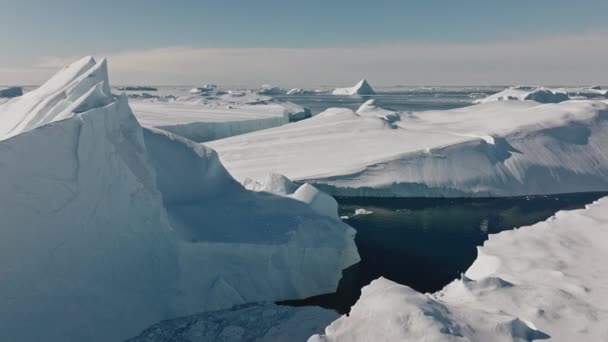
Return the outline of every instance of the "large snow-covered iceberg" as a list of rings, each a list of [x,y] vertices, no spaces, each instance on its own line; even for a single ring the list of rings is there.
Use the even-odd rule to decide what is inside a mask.
[[[375,92],[367,81],[367,80],[363,79],[355,85],[351,87],[343,88],[337,88],[333,90],[332,95],[345,95],[349,96],[356,95],[374,95]]]
[[[558,212],[552,219],[534,225],[493,235],[478,250],[478,257],[461,279],[453,281],[442,290],[433,294],[421,294],[406,286],[381,278],[363,288],[361,298],[352,308],[348,316],[343,316],[327,327],[324,334],[311,337],[308,342],[357,341],[527,341],[549,339],[553,341],[604,341],[608,335],[608,265],[605,261],[608,257],[608,198],[604,198],[582,210]]]
[[[97,62],[89,56],[63,69],[40,88],[0,106],[0,275],[0,341],[112,341],[134,336],[147,326],[165,319],[254,302],[302,298],[335,290],[343,269],[358,260],[353,238],[354,230],[336,219],[319,214],[306,203],[289,198],[246,190],[227,173],[213,150],[171,133],[153,129],[142,129],[133,115],[124,95],[116,97],[109,94],[106,60]]]
[[[550,89],[546,88],[512,87],[499,92],[484,98],[475,100],[472,102],[479,104],[494,101],[507,101],[511,100],[526,101],[526,100],[535,101],[541,103],[557,103],[569,100],[569,96],[567,92],[563,90]]]
[[[289,122],[301,120],[311,116],[310,110],[299,105],[250,92],[215,94],[209,95],[206,91],[198,95],[178,97],[175,101],[164,101],[155,99],[131,100],[130,104],[138,120],[143,126],[159,128],[171,132],[198,142],[204,142],[283,125]],[[211,91],[216,90],[215,86],[206,85],[204,89]]]
[[[430,197],[507,196],[608,190],[608,156],[602,150],[608,143],[608,103],[601,101],[565,101],[557,104],[543,104],[533,101],[495,101],[457,109],[419,112],[397,112],[383,108],[377,101],[366,102],[357,112],[342,108],[331,108],[307,120],[263,131],[207,143],[218,152],[222,161],[232,175],[240,181],[250,178],[260,181],[270,172],[282,174],[295,181],[307,182],[332,195],[351,196],[423,196]]]

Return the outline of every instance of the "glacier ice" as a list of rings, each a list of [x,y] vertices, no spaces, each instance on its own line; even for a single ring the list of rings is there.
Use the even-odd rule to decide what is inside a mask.
[[[168,318],[227,308],[246,303],[301,298],[334,291],[341,276],[341,270],[359,260],[353,240],[354,230],[336,219],[320,215],[307,204],[290,198],[246,190],[227,173],[213,150],[168,132],[140,126],[130,109],[126,96],[111,96],[106,61],[86,57],[61,70],[41,87],[0,106],[0,215],[2,222],[0,233],[0,341],[64,340],[93,341],[119,340],[135,335],[147,326]]]
[[[260,181],[268,173],[279,173],[299,183],[308,183],[327,193],[340,196],[434,197],[509,196],[608,190],[608,156],[601,151],[608,142],[608,102],[595,100],[574,100],[553,104],[543,104],[533,101],[494,101],[451,110],[437,110],[418,112],[398,112],[384,108],[374,99],[363,104],[356,112],[345,108],[331,108],[307,120],[241,136],[237,136],[206,143],[218,152],[221,160],[231,174],[240,181],[249,178]]]
[[[370,84],[364,78],[352,87],[342,88],[337,88],[333,90],[332,95],[345,95],[349,96],[356,95],[374,95],[375,93]]]
[[[603,198],[585,209],[559,212],[551,219],[534,225],[492,235],[478,250],[478,257],[462,277],[449,284],[442,290],[432,294],[421,294],[406,286],[381,278],[363,288],[361,297],[348,314],[331,323],[322,334],[311,337],[308,342],[357,341],[525,341],[549,339],[553,341],[604,341],[608,335],[608,283],[608,266],[604,261],[608,256],[608,198]]]

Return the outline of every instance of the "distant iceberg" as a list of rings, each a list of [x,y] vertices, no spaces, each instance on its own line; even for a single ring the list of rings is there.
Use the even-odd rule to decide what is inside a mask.
[[[187,138],[197,142],[204,142],[279,126],[293,121],[297,121],[310,117],[311,113],[309,109],[293,103],[258,94],[254,92],[218,92],[216,85],[207,85],[191,90],[193,95],[183,96],[171,101],[150,99],[141,96],[129,102],[137,119],[143,126],[158,128]]]
[[[362,79],[364,80],[359,81],[355,86],[346,88],[337,88],[333,90],[332,95],[346,95],[350,96],[355,95],[374,95],[375,92],[367,81],[368,80]]]
[[[559,90],[544,88],[514,87],[513,88],[509,88],[484,98],[475,100],[474,103],[484,103],[494,101],[504,101],[513,100],[524,101],[529,100],[541,103],[557,103],[569,100],[570,99],[567,92],[563,90]]]

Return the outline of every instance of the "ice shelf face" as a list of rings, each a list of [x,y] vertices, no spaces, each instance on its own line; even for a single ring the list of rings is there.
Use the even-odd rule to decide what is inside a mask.
[[[230,309],[199,314],[161,322],[145,330],[138,336],[128,340],[127,342],[167,342],[172,341],[195,342],[239,341],[275,342],[292,341],[304,341],[313,334],[322,332],[324,327],[340,316],[335,312],[317,307],[289,307],[266,303],[238,306]]]
[[[145,328],[164,319],[227,308],[244,303],[301,298],[334,291],[341,276],[341,270],[359,260],[353,240],[354,230],[336,219],[318,214],[309,204],[289,198],[246,190],[227,173],[213,150],[167,132],[141,127],[130,110],[126,96],[112,97],[108,90],[106,63],[85,58],[62,70],[43,86],[1,106],[0,143],[0,272],[0,341],[114,341],[134,336]]]
[[[381,278],[363,288],[361,298],[352,308],[349,315],[340,318],[327,327],[324,334],[311,337],[308,342],[350,341],[527,341],[549,339],[553,341],[604,341],[608,335],[608,264],[604,262],[608,256],[608,198],[604,198],[583,210],[558,212],[552,219],[534,225],[493,235],[478,250],[478,257],[462,278],[451,283],[435,294],[421,294],[406,286]]]
[[[562,102],[557,104],[543,104],[533,101],[495,101],[452,110],[416,112],[397,112],[384,108],[374,100],[365,103],[357,112],[347,109],[331,108],[307,120],[263,131],[211,142],[207,144],[218,152],[223,163],[231,174],[239,181],[249,178],[260,181],[269,173],[280,173],[293,180],[310,183],[322,191],[341,196],[461,197],[474,196],[508,196],[608,190],[608,156],[602,151],[608,142],[608,104],[604,101],[587,100]]]
[[[374,95],[375,93],[374,91],[367,81],[364,79],[360,81],[353,87],[341,88],[337,88],[333,90],[332,95],[345,95],[349,96],[356,95]]]
[[[195,95],[180,97],[171,101],[163,101],[159,99],[133,99],[129,101],[138,120],[143,126],[159,128],[190,139],[197,142],[204,142],[283,125],[292,121],[297,121],[312,116],[308,109],[292,103],[278,100],[251,92],[217,94],[217,88],[208,86],[209,92],[205,92]]]

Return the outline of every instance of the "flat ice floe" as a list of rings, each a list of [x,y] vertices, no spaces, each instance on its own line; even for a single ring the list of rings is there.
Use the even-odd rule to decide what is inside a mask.
[[[146,327],[165,319],[223,309],[246,303],[302,298],[334,291],[341,276],[341,270],[359,260],[353,240],[354,230],[337,219],[319,214],[306,203],[289,198],[246,190],[227,173],[213,150],[168,132],[140,126],[130,110],[126,96],[110,96],[106,62],[88,58],[82,59],[63,69],[41,87],[0,106],[0,210],[2,225],[0,236],[0,341],[115,341],[134,336]]]
[[[345,108],[331,108],[307,120],[267,130],[207,143],[218,152],[223,163],[236,179],[242,181],[247,177],[260,181],[270,172],[282,174],[293,180],[311,183],[318,188],[333,195],[349,196],[454,197],[483,196],[507,196],[545,194],[608,190],[608,156],[603,150],[608,143],[608,103],[601,101],[566,101],[556,104],[543,104],[533,101],[494,101],[456,109],[419,112],[399,112],[381,107],[376,101],[370,100],[355,112]]]
[[[159,128],[190,139],[197,142],[203,142],[241,134],[282,125],[292,121],[297,121],[311,116],[310,110],[298,105],[251,92],[213,93],[217,87],[213,85],[193,89],[197,95],[183,96],[174,100],[156,99],[131,99],[130,104],[138,120],[143,126]]]
[[[361,298],[352,308],[348,316],[343,316],[327,327],[324,334],[311,337],[308,342],[359,341],[525,341],[549,339],[553,341],[605,341],[608,337],[608,266],[605,261],[608,257],[608,198],[604,198],[582,210],[558,212],[552,219],[534,225],[493,235],[478,250],[478,257],[461,279],[453,281],[442,290],[433,294],[421,294],[406,286],[381,278],[363,288]]]

